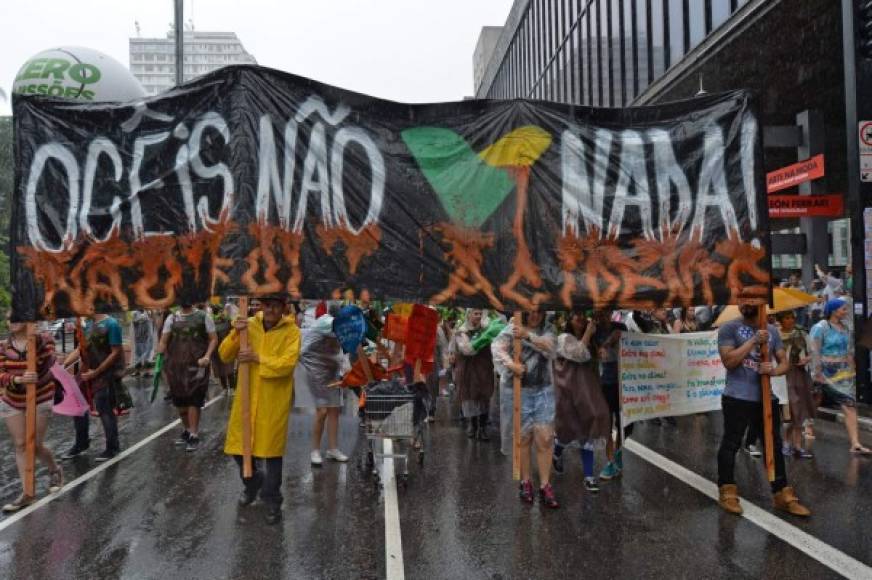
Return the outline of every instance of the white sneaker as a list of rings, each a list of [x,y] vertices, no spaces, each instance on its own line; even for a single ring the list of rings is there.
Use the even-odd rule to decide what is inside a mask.
[[[312,450],[310,457],[310,461],[313,466],[321,466],[323,462],[320,451],[316,450]]]
[[[336,449],[331,449],[326,452],[325,456],[329,459],[339,462],[347,462],[349,458],[340,451],[341,450]]]
[[[753,457],[759,457],[762,455],[762,451],[754,445],[749,445],[747,449],[750,456]]]

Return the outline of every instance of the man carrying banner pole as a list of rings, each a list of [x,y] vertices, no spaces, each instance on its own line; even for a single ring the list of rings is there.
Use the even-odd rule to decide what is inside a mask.
[[[224,452],[232,456],[239,466],[244,488],[239,504],[244,507],[254,502],[258,495],[267,505],[267,524],[277,524],[281,519],[281,493],[282,465],[287,437],[287,429],[294,383],[293,376],[300,352],[300,332],[292,316],[283,316],[287,295],[273,294],[261,298],[262,310],[249,319],[237,318],[232,331],[219,346],[219,355],[225,363],[236,359],[240,362],[239,384],[235,394],[228,424]],[[253,462],[251,477],[247,477],[243,458],[247,448],[247,441],[251,446],[251,456],[266,463],[265,473],[257,469],[257,462]],[[249,344],[245,349],[240,338],[242,333],[247,333]],[[249,401],[248,414],[244,411]],[[244,388],[247,375],[248,388]]]
[[[719,505],[726,511],[738,515],[743,513],[734,476],[735,456],[741,445],[743,435],[749,425],[754,425],[771,441],[767,445],[767,462],[774,461],[774,471],[767,470],[773,494],[773,502],[776,509],[798,516],[808,516],[812,513],[799,502],[792,487],[788,486],[784,456],[772,451],[781,447],[780,423],[776,400],[771,397],[771,392],[767,389],[769,376],[785,375],[789,364],[777,328],[766,323],[765,310],[758,301],[746,300],[739,305],[742,318],[728,322],[720,327],[718,334],[719,353],[726,371],[726,385],[722,398],[724,430],[718,454],[718,467]],[[772,425],[766,425],[766,408],[768,404]],[[777,364],[768,360],[766,351],[774,353]]]

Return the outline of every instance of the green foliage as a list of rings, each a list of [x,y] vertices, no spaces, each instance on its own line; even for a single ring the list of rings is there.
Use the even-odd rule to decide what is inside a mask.
[[[13,150],[12,117],[0,117],[0,310],[3,314],[0,318],[0,331],[5,331],[6,326],[5,313],[11,303],[10,265],[8,253],[12,195],[14,174],[13,169]]]

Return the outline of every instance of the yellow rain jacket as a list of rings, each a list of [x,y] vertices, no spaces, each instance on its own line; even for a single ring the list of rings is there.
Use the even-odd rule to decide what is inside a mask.
[[[269,331],[264,330],[261,312],[248,319],[249,347],[259,355],[260,363],[250,363],[250,390],[252,433],[253,437],[252,452],[254,457],[265,458],[282,457],[285,451],[289,416],[294,384],[293,373],[299,357],[301,345],[301,334],[292,317],[285,316]],[[241,391],[237,389],[235,393],[227,430],[224,452],[230,455],[243,455]],[[240,345],[238,333],[234,328],[219,346],[219,355],[223,362],[230,362],[237,357]]]

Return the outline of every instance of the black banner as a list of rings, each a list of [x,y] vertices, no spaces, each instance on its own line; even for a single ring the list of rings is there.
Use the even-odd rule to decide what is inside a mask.
[[[638,308],[735,302],[740,293],[768,295],[768,230],[760,130],[747,93],[737,92],[646,108],[598,109],[522,100],[407,105],[375,99],[265,68],[246,66],[223,69],[165,94],[132,104],[83,104],[33,96],[15,96],[16,184],[12,232],[13,318],[25,320],[206,300],[209,296],[288,292],[295,298],[327,298],[349,288],[381,299],[510,309],[563,308],[573,305]]]

